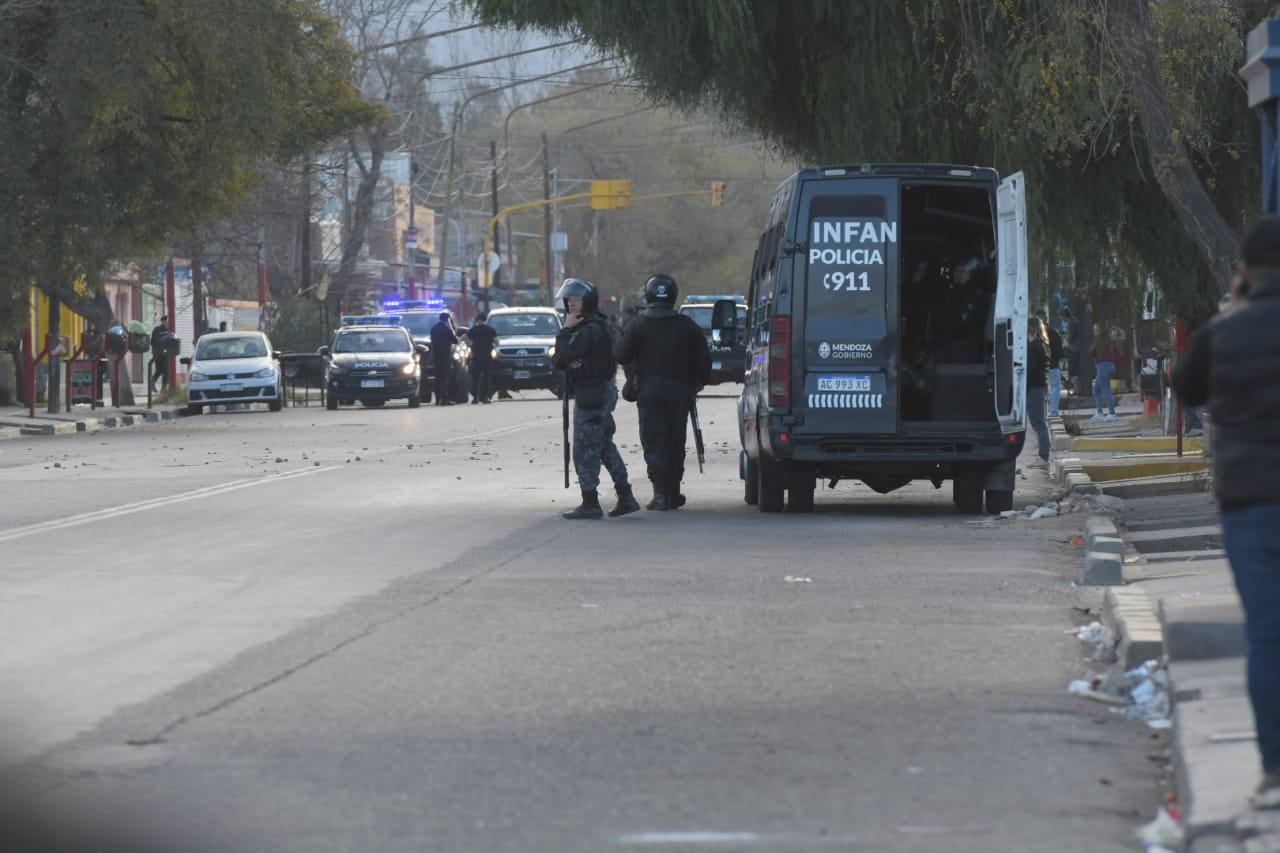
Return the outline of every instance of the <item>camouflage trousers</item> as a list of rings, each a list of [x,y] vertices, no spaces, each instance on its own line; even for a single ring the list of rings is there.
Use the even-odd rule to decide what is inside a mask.
[[[616,428],[613,414],[618,398],[617,386],[611,381],[605,388],[604,406],[596,409],[581,409],[575,403],[573,415],[573,436],[572,455],[581,491],[585,493],[598,491],[602,463],[611,477],[616,488],[628,485],[628,473],[624,462],[613,440]]]

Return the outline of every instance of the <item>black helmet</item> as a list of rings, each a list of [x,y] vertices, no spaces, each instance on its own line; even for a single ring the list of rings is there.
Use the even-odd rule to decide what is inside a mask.
[[[565,278],[555,297],[567,311],[568,307],[567,300],[572,298],[581,299],[583,303],[583,309],[585,313],[593,313],[598,309],[599,299],[599,292],[594,284],[584,279],[576,278]]]
[[[664,274],[659,274],[650,277],[646,282],[644,288],[645,301],[650,305],[657,304],[674,306],[678,292],[678,285],[672,277]]]

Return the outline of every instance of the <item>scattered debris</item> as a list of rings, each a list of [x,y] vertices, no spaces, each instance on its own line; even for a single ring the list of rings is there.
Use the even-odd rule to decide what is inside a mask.
[[[807,577],[800,577],[788,575],[784,576],[784,583],[812,583],[812,579]]]
[[[1096,661],[1111,662],[1116,659],[1117,638],[1111,630],[1099,622],[1095,621],[1086,626],[1082,627],[1075,632],[1077,637],[1084,642],[1094,646],[1094,652],[1090,659]]]
[[[1138,839],[1144,843],[1147,853],[1172,853],[1176,849],[1180,848],[1184,835],[1183,829],[1166,807],[1161,807],[1152,821],[1139,828],[1136,832]]]

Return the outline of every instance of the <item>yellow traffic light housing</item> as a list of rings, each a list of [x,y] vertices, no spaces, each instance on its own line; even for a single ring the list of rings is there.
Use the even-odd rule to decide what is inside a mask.
[[[726,184],[724,181],[711,181],[711,207],[721,207],[723,200],[723,194]]]
[[[619,180],[592,180],[590,186],[590,208],[598,210],[615,209],[629,207],[631,198],[631,182],[628,178]]]

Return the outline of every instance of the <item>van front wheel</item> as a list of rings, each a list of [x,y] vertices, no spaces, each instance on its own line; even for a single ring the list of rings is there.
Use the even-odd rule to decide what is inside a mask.
[[[781,513],[784,508],[784,491],[781,486],[775,485],[776,479],[771,470],[774,464],[761,459],[756,462],[757,476],[758,507],[762,513]]]

